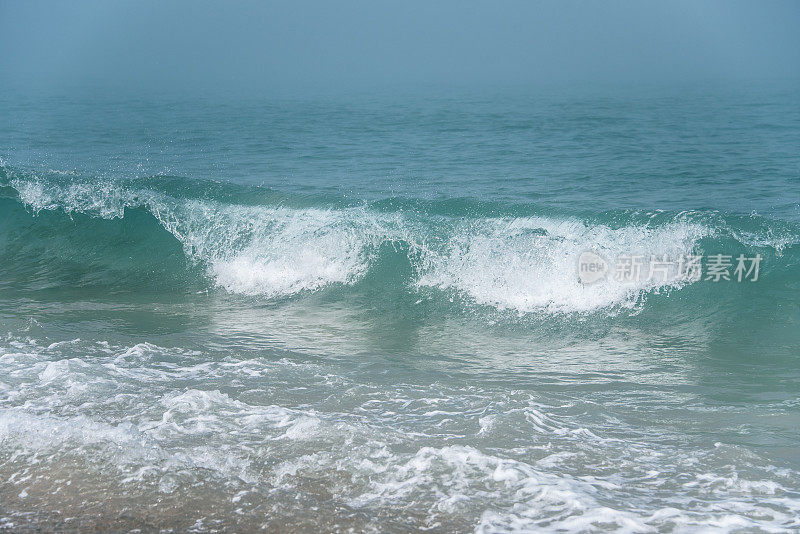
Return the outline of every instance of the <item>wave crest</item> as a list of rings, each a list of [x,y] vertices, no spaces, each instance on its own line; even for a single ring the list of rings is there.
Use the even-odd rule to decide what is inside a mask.
[[[245,195],[240,191],[221,200],[210,194],[181,196],[179,187],[168,193],[148,186],[149,181],[90,181],[70,176],[39,176],[16,172],[4,166],[0,185],[12,188],[19,202],[36,215],[44,211],[81,214],[92,220],[128,220],[127,209],[145,210],[158,226],[179,242],[187,259],[203,268],[212,284],[231,293],[278,299],[335,285],[356,286],[378,261],[408,261],[412,270],[381,270],[380,275],[409,277],[398,284],[414,298],[413,293],[436,291],[476,304],[519,313],[583,313],[612,308],[637,308],[649,294],[683,288],[692,281],[678,276],[663,280],[644,279],[622,283],[611,277],[591,285],[582,285],[577,276],[577,258],[583,251],[592,251],[611,261],[621,255],[638,255],[647,260],[653,256],[676,257],[696,252],[707,239],[722,247],[756,248],[771,247],[775,256],[782,256],[798,242],[797,227],[777,221],[746,221],[750,227],[730,227],[719,215],[615,212],[604,219],[602,214],[585,219],[574,215],[502,216],[476,213],[442,215],[418,210],[388,211],[366,205],[358,207],[299,207],[231,202],[229,197]],[[406,258],[381,258],[387,243],[400,244]],[[398,287],[397,280],[383,280],[387,287]],[[113,244],[106,254],[114,255]]]

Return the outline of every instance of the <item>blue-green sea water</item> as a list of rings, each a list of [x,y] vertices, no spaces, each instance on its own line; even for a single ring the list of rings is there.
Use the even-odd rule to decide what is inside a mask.
[[[62,97],[11,91],[0,96],[0,529],[336,532],[474,531],[775,532],[800,530],[800,87],[715,86],[407,92],[305,97]],[[638,255],[646,272],[657,257],[731,256],[730,281],[683,276],[621,281],[611,274],[591,285],[579,279],[578,256],[588,250],[608,260]],[[738,257],[761,258],[758,271],[739,281],[733,272]]]

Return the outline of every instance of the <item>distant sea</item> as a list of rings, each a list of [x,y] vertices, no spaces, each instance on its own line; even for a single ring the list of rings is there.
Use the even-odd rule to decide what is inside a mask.
[[[763,84],[729,87],[407,92],[308,97],[46,96],[13,90],[0,96],[0,528],[241,531],[569,531],[677,532],[705,527],[721,531],[797,531],[800,523],[800,87]],[[580,278],[578,258],[585,251],[605,261],[604,276],[590,284]],[[699,277],[680,272],[680,262],[700,257]],[[711,276],[715,262],[729,279]]]

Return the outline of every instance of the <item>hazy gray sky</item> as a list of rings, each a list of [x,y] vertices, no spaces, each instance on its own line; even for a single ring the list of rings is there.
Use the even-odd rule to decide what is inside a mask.
[[[540,2],[374,1],[352,2],[293,1],[263,3],[247,2],[131,1],[23,2],[0,0],[0,81],[40,87],[108,87],[138,90],[191,90],[232,89],[257,91],[438,84],[474,85],[492,84],[644,82],[719,79],[800,78],[800,1],[624,1]]]

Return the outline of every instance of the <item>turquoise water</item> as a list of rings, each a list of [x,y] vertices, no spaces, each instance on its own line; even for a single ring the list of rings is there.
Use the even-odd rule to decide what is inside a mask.
[[[0,524],[10,527],[153,529],[324,531],[681,531],[709,527],[714,531],[788,531],[800,529],[800,152],[800,88],[754,86],[731,88],[702,87],[409,93],[293,98],[69,98],[8,92],[0,98]],[[621,256],[640,256],[645,274],[656,256],[671,258],[731,255],[731,280],[694,279],[672,271],[662,279],[618,280],[612,273],[594,284],[581,283],[578,257],[589,250],[613,264]],[[734,276],[737,256],[761,259],[757,279]]]

